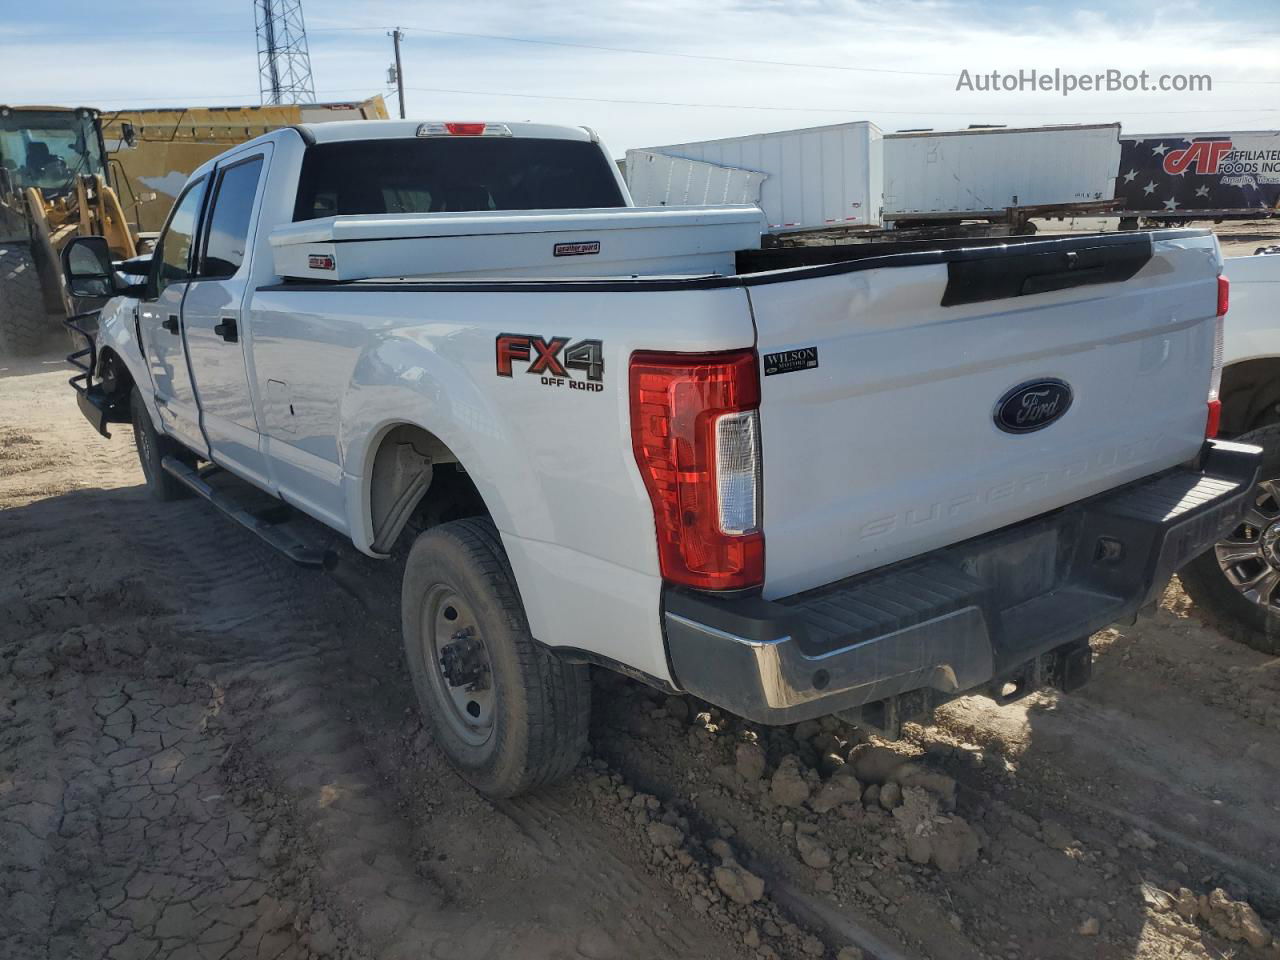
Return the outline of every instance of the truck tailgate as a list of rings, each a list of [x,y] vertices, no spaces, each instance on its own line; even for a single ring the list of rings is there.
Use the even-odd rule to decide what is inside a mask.
[[[1212,236],[1187,232],[1150,241],[1139,236],[1126,246],[1088,246],[1089,237],[945,254],[861,261],[788,280],[786,271],[754,278],[749,290],[763,365],[761,413],[767,599],[786,596],[1006,526],[1194,458],[1203,441],[1212,357],[1220,259]],[[1130,256],[1129,278],[1052,290],[1055,282],[1018,279],[1017,255],[1077,249],[1089,262]],[[1044,428],[1018,433],[1017,407],[1055,399]],[[1003,430],[996,422],[1002,400],[1041,380],[1065,384],[1041,396],[1035,386],[1014,397]]]

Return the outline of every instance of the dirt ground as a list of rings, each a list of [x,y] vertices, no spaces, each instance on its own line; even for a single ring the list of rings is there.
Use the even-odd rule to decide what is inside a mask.
[[[606,674],[596,676],[592,754],[567,783],[530,798],[494,804],[481,799],[451,772],[417,716],[398,640],[399,570],[344,550],[334,572],[300,570],[198,500],[158,505],[146,496],[127,426],[103,441],[78,414],[60,357],[0,365],[0,958],[7,960],[290,958],[547,958],[858,959],[1280,958],[1280,678],[1280,665],[1200,622],[1175,582],[1156,618],[1095,636],[1095,680],[1075,696],[1036,695],[1009,707],[967,697],[898,744],[882,745],[837,720],[766,730]]]

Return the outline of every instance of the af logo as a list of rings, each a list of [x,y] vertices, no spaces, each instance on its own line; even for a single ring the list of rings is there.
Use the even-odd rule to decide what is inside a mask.
[[[603,389],[603,345],[601,340],[581,340],[570,345],[568,337],[552,337],[546,340],[540,336],[502,333],[496,337],[496,364],[498,377],[513,378],[515,362],[528,362],[526,373],[539,376],[542,385],[600,393]],[[585,379],[575,378],[571,371],[581,371]]]
[[[1222,158],[1232,151],[1232,140],[1203,140],[1192,142],[1189,147],[1169,151],[1163,158],[1163,168],[1167,174],[1180,175],[1193,166],[1196,175],[1217,175]]]

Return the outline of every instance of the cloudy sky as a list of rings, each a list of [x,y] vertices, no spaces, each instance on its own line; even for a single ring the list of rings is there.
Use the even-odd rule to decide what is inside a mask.
[[[385,91],[392,25],[402,26],[409,116],[451,119],[531,120],[593,125],[617,155],[632,147],[866,119],[888,130],[924,127],[947,129],[975,123],[1031,124],[1120,121],[1132,133],[1280,128],[1280,20],[1264,13],[1275,0],[1183,0],[1029,4],[1006,0],[621,0],[605,3],[570,0],[512,2],[304,0],[316,92],[319,100],[353,99]],[[9,102],[124,107],[258,103],[259,97],[252,0],[215,0],[203,4],[132,0],[104,19],[100,0],[58,0],[44,4],[0,0],[0,94]],[[956,91],[958,74],[1029,69],[1091,72],[1210,73],[1214,89],[1200,93],[984,93]]]

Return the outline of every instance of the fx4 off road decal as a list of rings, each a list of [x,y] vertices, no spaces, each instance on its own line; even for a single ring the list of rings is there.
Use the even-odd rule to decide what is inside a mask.
[[[539,377],[542,385],[601,393],[603,389],[603,346],[601,340],[580,340],[570,345],[568,337],[552,337],[545,339],[540,336],[502,333],[496,337],[496,364],[498,376],[512,378],[516,361],[526,364],[525,372]],[[581,371],[577,377],[572,371]]]

